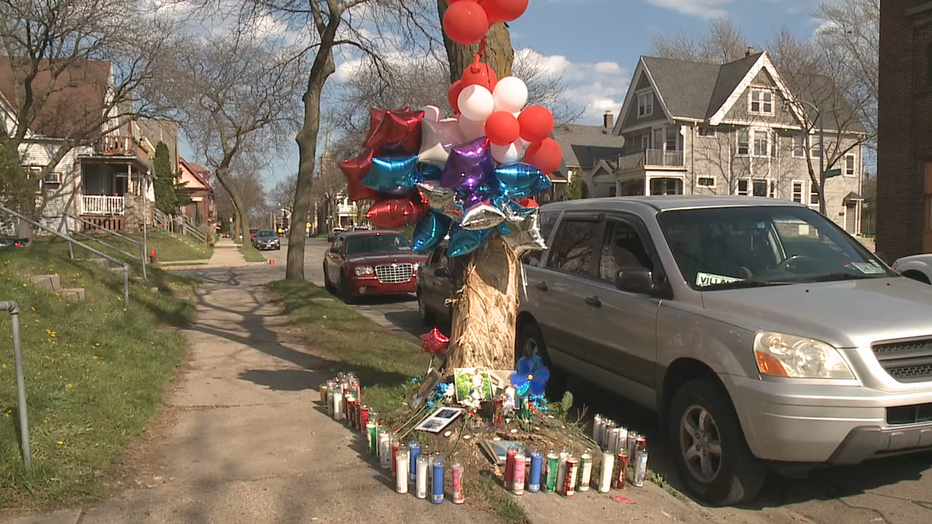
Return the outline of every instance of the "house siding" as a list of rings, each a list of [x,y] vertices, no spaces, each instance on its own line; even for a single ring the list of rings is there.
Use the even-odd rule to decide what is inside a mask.
[[[645,124],[655,124],[668,121],[659,100],[656,90],[653,90],[654,98],[653,111],[651,115],[640,118],[637,115],[638,110],[637,101],[637,91],[632,93],[633,99],[629,110],[623,123],[623,129]],[[637,147],[640,147],[639,142]]]
[[[43,226],[54,230],[60,233],[65,233],[66,226],[72,230],[76,229],[76,221],[65,217],[65,214],[77,215],[79,207],[78,200],[81,186],[79,155],[92,149],[88,147],[74,148],[67,153],[51,172],[61,172],[62,183],[58,187],[50,186],[43,186],[41,195],[37,195],[37,202],[39,206],[39,223]],[[59,148],[59,143],[36,142],[24,142],[20,148],[24,166],[46,167]]]
[[[878,119],[877,250],[886,254],[891,261],[904,256],[932,252],[932,231],[929,224],[928,196],[932,189],[926,182],[927,165],[932,159],[932,88],[928,81],[929,47],[932,42],[932,11],[927,10],[912,16],[906,14],[907,9],[924,3],[916,0],[884,0],[881,8],[880,73]]]
[[[725,115],[724,121],[764,125],[799,126],[799,122],[788,106],[784,104],[782,95],[777,91],[775,83],[764,68],[758,74],[752,82],[750,87],[743,92],[736,102]],[[773,115],[751,114],[750,109],[750,90],[761,87],[773,89]]]

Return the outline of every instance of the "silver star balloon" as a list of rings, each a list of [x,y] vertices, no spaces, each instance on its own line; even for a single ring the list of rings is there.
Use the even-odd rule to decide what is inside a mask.
[[[538,251],[547,249],[545,240],[540,233],[539,224],[539,208],[534,208],[521,222],[507,222],[505,225],[508,232],[502,231],[506,244],[512,249],[519,260],[526,253],[530,251]]]
[[[436,121],[426,119],[422,121],[422,144],[418,158],[419,162],[432,164],[442,168],[445,166],[451,150],[455,146],[459,145],[467,141],[459,129],[458,121],[454,119],[447,119]]]

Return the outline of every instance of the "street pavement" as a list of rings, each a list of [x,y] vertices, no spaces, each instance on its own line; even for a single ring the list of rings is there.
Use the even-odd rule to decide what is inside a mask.
[[[816,471],[807,479],[789,479],[772,473],[760,496],[750,504],[735,508],[707,508],[708,515],[727,523],[783,523],[810,522],[830,524],[841,522],[850,523],[911,524],[932,522],[932,452],[871,461],[857,466],[829,468]],[[589,407],[587,415],[602,413],[647,435],[649,444],[651,468],[660,473],[676,488],[681,487],[662,441],[655,415],[603,391],[575,382],[571,387],[578,405],[584,404]],[[420,323],[415,298],[373,299],[355,307],[375,322],[415,337],[429,329]],[[321,264],[328,244],[322,241],[309,240],[306,249],[306,277],[316,284],[323,285]]]

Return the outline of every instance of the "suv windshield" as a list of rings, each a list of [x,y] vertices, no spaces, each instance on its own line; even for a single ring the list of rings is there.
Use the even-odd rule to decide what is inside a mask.
[[[663,211],[658,217],[664,235],[687,282],[693,288],[705,291],[810,282],[822,282],[895,276],[883,264],[858,242],[852,239],[837,226],[812,210],[794,207],[762,206],[756,207],[716,208]]]
[[[258,238],[273,238],[277,237],[277,233],[275,231],[271,230],[258,230],[257,235]]]
[[[350,236],[345,238],[345,252],[347,255],[372,253],[407,251],[411,250],[410,244],[405,236],[398,234],[377,234],[373,235]]]

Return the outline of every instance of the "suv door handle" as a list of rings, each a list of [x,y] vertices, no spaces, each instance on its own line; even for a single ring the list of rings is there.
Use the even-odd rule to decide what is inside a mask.
[[[548,290],[548,286],[546,282],[547,281],[540,281],[535,284],[536,288],[541,291],[546,291]]]
[[[590,306],[598,308],[601,307],[602,304],[598,296],[591,296],[593,297],[588,297],[585,299],[585,303]]]

